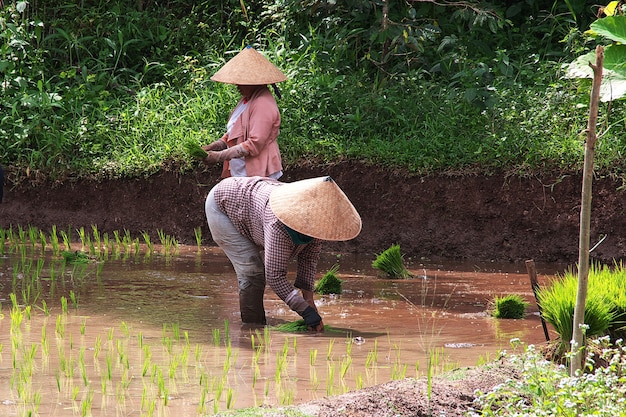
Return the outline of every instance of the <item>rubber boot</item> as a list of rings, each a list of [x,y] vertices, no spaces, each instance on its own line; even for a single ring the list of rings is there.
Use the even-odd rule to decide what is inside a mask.
[[[243,323],[248,324],[255,324],[266,325],[266,319],[263,301],[264,293],[264,286],[256,285],[249,285],[245,288],[239,288],[239,299],[241,318]]]

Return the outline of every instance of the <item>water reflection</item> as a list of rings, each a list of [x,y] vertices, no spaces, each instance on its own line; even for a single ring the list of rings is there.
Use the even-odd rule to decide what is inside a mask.
[[[332,330],[320,335],[279,333],[271,327],[300,318],[268,289],[265,304],[270,327],[253,329],[240,326],[236,279],[230,263],[218,248],[180,247],[177,256],[136,256],[70,267],[48,253],[40,272],[41,283],[24,295],[37,262],[25,268],[23,258],[17,254],[0,256],[0,296],[4,313],[0,322],[3,359],[0,363],[0,379],[11,382],[0,387],[0,411],[5,416],[37,409],[39,413],[66,416],[80,414],[82,409],[90,409],[92,415],[130,414],[183,416],[209,414],[219,410],[249,406],[291,404],[340,393],[402,377],[423,376],[430,360],[439,372],[450,367],[475,365],[482,360],[494,359],[500,349],[509,349],[512,337],[534,345],[545,340],[524,265],[475,264],[409,260],[406,264],[415,277],[408,280],[380,279],[370,265],[374,256],[325,254],[320,263],[320,275],[337,263],[341,266],[338,275],[344,282],[341,296],[318,296],[320,312]],[[529,315],[525,320],[494,320],[485,311],[495,295],[520,294],[530,302]],[[538,265],[540,281],[545,283],[561,266]],[[12,308],[11,292],[18,294],[16,302],[21,308]],[[61,296],[70,301],[66,312],[62,311]],[[23,303],[29,299],[35,307],[27,311]]]

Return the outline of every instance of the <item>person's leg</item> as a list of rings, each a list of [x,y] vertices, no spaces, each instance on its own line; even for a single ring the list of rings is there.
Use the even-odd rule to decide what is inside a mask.
[[[246,323],[265,324],[266,322],[263,300],[265,285],[265,275],[263,261],[258,247],[252,242],[240,234],[230,220],[218,207],[213,196],[213,189],[207,197],[205,208],[208,223],[213,239],[225,253],[233,265],[238,279],[239,299],[242,322]]]

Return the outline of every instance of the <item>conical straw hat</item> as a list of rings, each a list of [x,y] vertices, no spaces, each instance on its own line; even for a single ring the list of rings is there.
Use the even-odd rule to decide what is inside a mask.
[[[362,225],[360,216],[348,198],[331,177],[327,176],[303,180],[285,184],[272,191],[269,201],[271,209],[280,221],[293,230],[314,238],[331,241],[339,241],[352,239],[360,233]]]
[[[210,79],[217,82],[241,85],[264,85],[278,83],[286,80],[287,78],[281,71],[262,55],[253,48],[249,46],[241,51],[212,76]]]

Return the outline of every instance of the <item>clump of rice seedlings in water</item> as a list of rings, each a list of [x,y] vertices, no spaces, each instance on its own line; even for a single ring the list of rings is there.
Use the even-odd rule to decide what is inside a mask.
[[[378,255],[372,263],[372,267],[385,273],[388,278],[395,279],[405,279],[413,277],[406,268],[405,269],[403,256],[402,256],[399,244],[395,244]]]
[[[339,264],[335,264],[332,268],[328,270],[324,276],[318,281],[316,283],[314,287],[314,292],[321,294],[341,294],[342,290],[342,280],[338,278],[336,274],[339,268]]]
[[[69,264],[79,264],[88,263],[90,259],[86,253],[82,251],[62,251],[62,255],[65,261]]]
[[[208,155],[206,151],[202,149],[200,145],[196,142],[193,140],[188,140],[184,145],[185,149],[189,155],[195,158],[199,159],[203,159]]]
[[[519,319],[524,318],[526,310],[529,304],[528,302],[519,295],[515,294],[510,294],[502,297],[496,296],[493,301],[491,312],[492,316],[496,318],[509,319]]]

